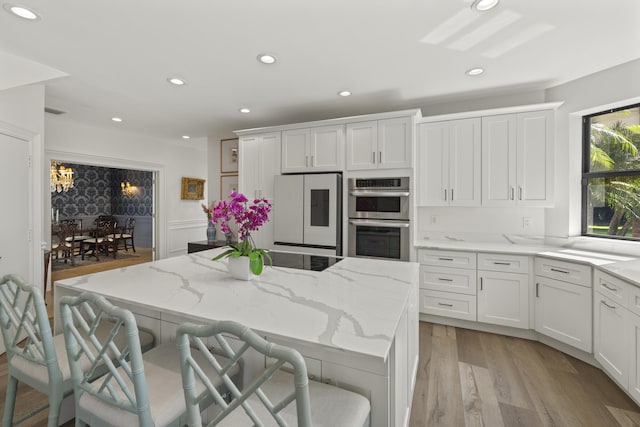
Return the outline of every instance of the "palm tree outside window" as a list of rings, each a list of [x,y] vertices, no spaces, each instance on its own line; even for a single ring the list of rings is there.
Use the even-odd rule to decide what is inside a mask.
[[[640,240],[640,103],[583,117],[583,126],[582,235],[627,240]]]

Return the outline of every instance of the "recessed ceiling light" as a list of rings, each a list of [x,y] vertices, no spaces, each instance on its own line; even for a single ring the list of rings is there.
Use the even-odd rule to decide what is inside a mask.
[[[115,122],[122,122],[123,120],[122,118],[118,117],[112,117],[112,119],[111,120]]]
[[[467,70],[465,74],[469,76],[476,76],[480,75],[484,73],[484,69],[479,67],[475,67],[477,68],[472,68],[468,70]]]
[[[190,139],[190,136],[188,135],[183,135],[182,138],[186,140],[186,139]]]
[[[240,107],[239,112],[244,113],[250,113],[250,109],[248,108],[241,108]]]
[[[347,90],[338,92],[338,95],[343,97],[347,97],[351,95],[352,93],[349,91],[345,91]]]
[[[24,19],[33,21],[40,19],[39,15],[33,11],[29,9],[22,6],[13,5],[6,2],[3,7],[7,11],[14,15]]]
[[[472,3],[471,8],[474,10],[481,11],[481,12],[489,10],[495,7],[499,2],[499,0],[476,0]]]
[[[180,78],[176,77],[171,77],[167,79],[168,82],[174,85],[180,86],[186,84],[186,81]]]
[[[258,61],[264,64],[274,64],[276,61],[276,57],[272,55],[266,54],[261,54],[257,56]]]

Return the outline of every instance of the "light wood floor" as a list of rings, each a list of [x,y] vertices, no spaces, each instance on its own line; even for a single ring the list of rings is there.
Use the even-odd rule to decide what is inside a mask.
[[[420,322],[420,354],[418,374],[412,409],[410,427],[501,426],[640,426],[640,408],[609,379],[602,371],[540,343],[521,339]]]

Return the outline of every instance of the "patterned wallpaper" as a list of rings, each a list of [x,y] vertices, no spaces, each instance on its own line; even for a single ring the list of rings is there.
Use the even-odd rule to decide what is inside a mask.
[[[65,218],[83,216],[94,216],[106,214],[116,215],[151,216],[152,210],[152,172],[127,170],[108,168],[86,165],[63,163],[67,167],[71,167],[74,171],[74,187],[65,192],[57,193],[51,193],[52,208],[59,211],[60,219]],[[128,181],[134,187],[134,192],[130,197],[122,194],[120,183]]]

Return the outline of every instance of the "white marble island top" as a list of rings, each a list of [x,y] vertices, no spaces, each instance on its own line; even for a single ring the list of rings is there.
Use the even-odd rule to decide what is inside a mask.
[[[230,278],[225,261],[210,261],[221,249],[205,251],[119,269],[58,281],[54,286],[79,291],[88,291],[103,295],[117,305],[118,301],[129,302],[152,309],[184,316],[196,321],[219,320],[235,320],[261,332],[294,339],[305,342],[358,353],[386,360],[390,350],[398,323],[412,292],[418,285],[419,272],[417,263],[347,258],[321,272],[274,267],[266,267],[261,276],[247,282]]]

